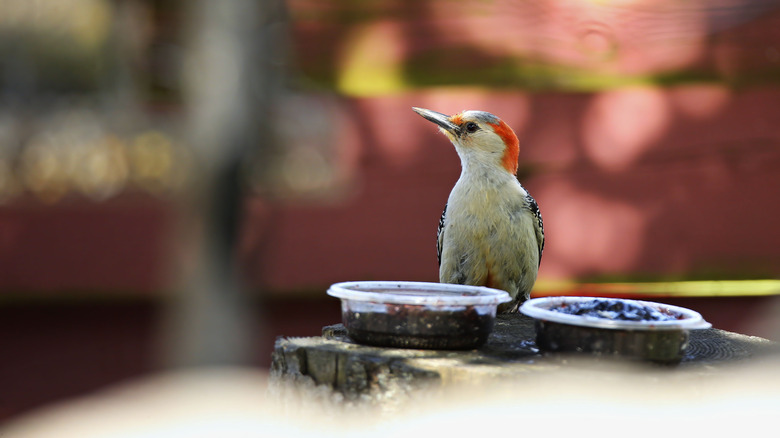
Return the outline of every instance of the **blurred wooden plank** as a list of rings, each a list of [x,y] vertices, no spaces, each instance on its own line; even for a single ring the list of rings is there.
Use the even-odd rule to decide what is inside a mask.
[[[54,205],[44,204],[33,201],[18,202],[0,207],[0,291],[5,297],[17,295],[47,297],[68,295],[121,296],[153,295],[171,287],[170,262],[175,250],[170,239],[176,218],[176,212],[171,202],[144,196],[125,195],[100,203],[72,200]]]
[[[295,0],[290,3],[293,25],[293,39],[300,67],[307,81],[351,94],[368,95],[434,85],[482,85],[539,89],[589,90],[609,88],[632,83],[682,83],[694,80],[723,80],[736,84],[777,83],[780,76],[780,3],[774,0],[754,2],[734,0],[600,2],[549,0],[539,2],[503,0],[490,2],[441,0],[421,3],[396,1],[362,2],[318,2]]]

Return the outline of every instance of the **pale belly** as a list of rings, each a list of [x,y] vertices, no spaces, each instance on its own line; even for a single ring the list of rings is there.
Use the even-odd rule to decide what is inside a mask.
[[[534,217],[520,202],[501,206],[491,206],[497,210],[492,212],[483,205],[476,208],[460,208],[456,205],[449,208],[442,237],[442,263],[440,267],[440,281],[450,283],[481,285],[505,290],[514,298],[526,299],[535,282],[539,261],[538,247],[534,230]]]

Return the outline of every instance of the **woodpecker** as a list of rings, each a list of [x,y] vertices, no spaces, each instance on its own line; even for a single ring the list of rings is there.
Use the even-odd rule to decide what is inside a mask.
[[[499,305],[498,313],[515,313],[522,302],[528,299],[537,277],[545,241],[542,217],[537,203],[517,179],[519,141],[513,130],[502,120],[489,112],[469,110],[450,116],[431,110],[413,107],[414,111],[426,119],[436,124],[452,143],[461,160],[461,174],[450,194],[439,221],[437,235],[437,250],[440,282],[485,286],[507,291],[512,298],[511,302]]]

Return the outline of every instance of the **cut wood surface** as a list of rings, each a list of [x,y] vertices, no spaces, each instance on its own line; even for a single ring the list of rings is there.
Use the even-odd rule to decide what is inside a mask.
[[[505,378],[517,382],[546,372],[563,371],[587,362],[591,359],[608,366],[625,362],[606,356],[546,354],[536,349],[533,319],[521,314],[498,315],[495,328],[486,345],[479,349],[466,351],[445,351],[383,348],[359,345],[349,340],[342,324],[324,327],[322,337],[290,338],[278,338],[272,361],[272,379],[277,390],[295,388],[307,391],[315,390],[326,397],[353,402],[396,405],[422,388],[443,388],[458,384],[469,385],[488,384]],[[739,363],[780,351],[777,344],[762,338],[747,336],[716,329],[691,331],[689,346],[683,359],[678,365],[666,366],[635,362],[627,362],[644,370],[669,372],[662,375],[696,375],[715,373],[731,364]]]

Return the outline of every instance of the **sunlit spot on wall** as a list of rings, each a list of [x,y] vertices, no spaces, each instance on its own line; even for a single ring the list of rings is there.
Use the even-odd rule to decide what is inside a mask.
[[[455,34],[446,38],[466,38],[471,46],[479,46],[480,50],[498,57],[507,56],[516,57],[520,64],[540,62],[570,68],[561,78],[561,84],[603,87],[610,76],[600,77],[601,74],[634,75],[650,75],[689,66],[700,59],[707,37],[707,21],[710,10],[706,5],[691,5],[679,2],[556,0],[537,2],[516,2],[510,1],[488,2],[493,8],[489,18],[484,18],[478,14],[465,9],[461,15],[469,18],[449,24],[447,30]],[[450,2],[442,2],[445,6],[435,12],[444,17]],[[577,69],[591,73],[575,78]]]
[[[576,3],[589,3],[595,5],[605,6],[622,7],[640,6],[644,3],[648,3],[648,0],[572,0]]]
[[[291,153],[286,156],[282,165],[282,174],[285,184],[292,190],[298,192],[310,192],[318,190],[327,184],[332,178],[331,173],[331,169],[326,159],[321,152],[317,148],[307,147],[298,147]]]
[[[276,144],[263,153],[246,160],[245,177],[252,191],[277,198],[317,200],[330,200],[338,198],[348,187],[358,167],[359,139],[349,138],[356,128],[352,126],[337,101],[323,96],[309,95],[296,95],[291,93],[280,99],[274,112],[272,124],[275,131]]]
[[[175,195],[188,182],[194,163],[191,153],[169,134],[144,127],[142,122],[137,128],[123,129],[121,134],[112,128],[111,115],[100,114],[96,111],[71,107],[65,107],[41,116],[26,136],[6,134],[20,131],[21,121],[12,117],[3,118],[0,124],[0,202],[7,202],[29,194],[42,202],[53,203],[75,194],[97,201],[105,200],[129,191],[139,190],[159,196]]]
[[[184,176],[183,167],[187,166],[186,159],[176,147],[171,138],[162,132],[152,130],[140,134],[133,139],[128,151],[130,176],[133,183],[152,193],[161,194],[166,191],[177,188],[183,183]]]
[[[20,159],[20,170],[25,188],[43,202],[55,202],[64,196],[69,190],[67,147],[61,147],[56,144],[56,139],[40,136],[31,141],[22,152]]]
[[[112,17],[112,7],[111,2],[104,0],[31,0],[27,1],[5,0],[0,0],[0,29],[34,35],[33,38],[50,44],[55,42],[60,48],[73,49],[67,46],[75,45],[82,49],[91,50],[102,44],[108,35]]]
[[[576,275],[585,275],[597,272],[619,272],[631,269],[640,255],[644,243],[645,215],[635,207],[630,205],[581,190],[569,183],[557,182],[548,185],[538,192],[537,199],[543,200],[543,210],[546,234],[555,238],[548,239],[545,253],[550,255],[542,263],[542,276],[555,278]]]
[[[357,27],[347,39],[348,43],[343,50],[337,88],[342,92],[353,95],[368,95],[376,93],[383,93],[396,92],[404,89],[405,81],[403,77],[402,64],[405,50],[399,23],[387,21],[369,25]]]
[[[669,90],[670,101],[678,111],[689,117],[696,119],[705,119],[716,115],[728,104],[732,93],[724,86],[715,84],[694,84],[676,87]]]
[[[583,144],[588,157],[596,164],[607,170],[622,170],[627,168],[633,163],[649,148],[662,137],[670,122],[670,113],[668,104],[662,91],[654,88],[631,88],[607,91],[595,96],[584,114],[582,128]]]
[[[390,114],[403,111],[411,106],[412,104],[405,108],[400,106],[392,100],[376,100],[362,109],[368,114],[364,121],[369,127],[372,137],[378,139],[370,147],[376,147],[381,154],[383,162],[392,166],[407,166],[414,162],[418,155],[419,149],[422,145],[408,137],[403,130],[399,130],[399,123],[403,124],[403,120],[413,120],[407,113],[395,120],[390,120],[386,117],[381,117],[382,114]],[[434,125],[430,124],[431,131],[436,129]],[[442,143],[447,142],[442,135]]]
[[[74,169],[72,177],[76,186],[85,195],[96,200],[103,200],[115,195],[125,188],[128,175],[128,167],[124,148],[119,139],[110,134],[90,144],[84,144],[81,159]]]
[[[593,22],[585,24],[578,33],[579,43],[580,50],[593,60],[604,61],[612,59],[617,53],[619,45],[615,35],[608,25],[604,23]]]

